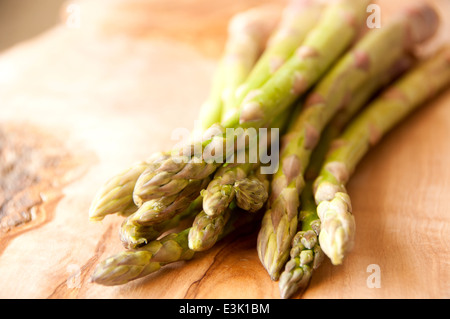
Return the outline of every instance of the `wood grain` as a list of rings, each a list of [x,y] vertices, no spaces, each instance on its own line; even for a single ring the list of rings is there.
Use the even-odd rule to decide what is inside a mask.
[[[61,8],[61,25],[32,40],[22,43],[0,55],[0,155],[4,158],[6,148],[16,156],[21,154],[11,138],[16,135],[30,147],[31,163],[54,152],[65,160],[47,170],[43,183],[25,183],[25,190],[11,188],[9,197],[51,190],[53,200],[43,207],[41,202],[33,202],[26,208],[37,210],[29,223],[22,223],[15,233],[7,232],[0,236],[0,298],[279,298],[278,284],[270,280],[258,259],[255,248],[258,225],[251,225],[226,238],[209,251],[198,254],[192,261],[173,264],[150,276],[119,287],[105,287],[88,283],[89,275],[99,261],[123,249],[118,236],[121,218],[112,216],[99,223],[88,222],[88,208],[97,188],[110,176],[156,151],[167,149],[176,142],[170,138],[174,128],[192,128],[201,104],[206,97],[224,40],[227,21],[232,14],[261,1],[190,0],[164,1],[148,0],[100,1],[80,2],[82,17],[81,28],[75,29],[67,27],[67,13]],[[295,298],[450,298],[450,216],[450,173],[448,166],[450,159],[450,94],[448,90],[407,119],[366,156],[348,185],[357,224],[356,246],[341,267],[333,266],[326,260],[314,275],[307,291]],[[433,0],[443,18],[439,34],[419,52],[426,53],[444,42],[450,43],[450,1]],[[407,0],[378,1],[382,8],[383,19],[407,4]],[[378,265],[381,272],[381,288],[368,288],[369,265]],[[17,165],[17,172],[24,173],[30,162],[23,160],[23,168]],[[284,1],[263,1],[281,8]],[[6,190],[3,182],[0,197],[5,198]],[[37,164],[35,172],[38,176],[43,172]],[[6,176],[3,161],[1,178]]]

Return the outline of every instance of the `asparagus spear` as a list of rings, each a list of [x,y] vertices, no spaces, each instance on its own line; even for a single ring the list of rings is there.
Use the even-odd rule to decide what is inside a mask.
[[[259,89],[257,93],[253,93],[243,104],[239,116],[240,124],[245,127],[252,126],[260,126],[265,124],[268,118],[275,116],[292,104],[312,86],[328,69],[333,63],[348,47],[355,38],[364,20],[369,1],[363,0],[340,0],[331,2],[325,9],[316,25],[307,35],[305,39],[295,52]]]
[[[194,255],[194,251],[190,250],[187,245],[187,236],[189,228],[179,233],[172,233],[164,237],[160,240],[155,240],[144,246],[135,250],[129,250],[123,251],[104,260],[97,266],[90,278],[91,282],[107,286],[121,285],[133,280],[146,276],[158,270],[163,266],[170,263],[178,261],[191,259]]]
[[[232,201],[224,212],[217,216],[209,216],[203,211],[199,214],[197,216],[189,233],[189,248],[196,251],[203,251],[212,247],[220,237],[223,232],[227,222],[232,216],[241,213],[240,211],[236,212],[236,202]],[[268,196],[268,179],[267,175],[259,173],[256,168],[247,178],[243,179],[240,183],[256,183],[259,185],[255,188],[258,190],[253,192],[245,190],[246,196],[242,194],[238,195],[239,201],[238,207],[243,208],[243,207],[248,208],[255,212],[265,203],[265,200]]]
[[[235,197],[236,193],[236,182],[244,180],[252,170],[254,170],[260,166],[260,156],[257,155],[254,164],[250,159],[250,151],[259,149],[259,155],[266,151],[271,144],[273,138],[272,133],[272,129],[277,129],[282,131],[288,121],[289,115],[289,111],[281,114],[274,119],[268,132],[267,140],[262,139],[260,134],[257,145],[251,145],[245,152],[245,157],[243,163],[241,163],[237,160],[233,163],[227,163],[217,170],[212,181],[208,185],[208,186],[202,193],[204,197],[203,206],[204,211],[208,216],[216,217],[224,212]],[[266,142],[268,144],[262,144]]]
[[[407,53],[402,56],[386,69],[381,70],[378,74],[375,74],[367,79],[363,85],[359,88],[351,98],[348,104],[342,109],[338,111],[330,122],[325,128],[321,135],[318,145],[311,154],[310,163],[307,168],[305,174],[305,180],[308,181],[314,180],[318,175],[320,171],[322,163],[328,151],[329,146],[333,139],[337,137],[341,133],[343,129],[367,103],[376,94],[409,69],[417,62],[415,57]]]
[[[268,198],[268,189],[269,185],[264,182],[259,178],[253,175],[241,180],[235,182],[234,187],[236,194],[236,205],[240,208],[246,211],[253,213],[259,211],[263,206],[266,202]]]
[[[218,169],[214,177],[207,187],[202,193],[204,197],[203,204],[204,213],[209,216],[214,217],[220,216],[222,214],[226,211],[228,207],[235,197],[236,190],[234,186],[235,182],[246,178],[253,165],[252,163],[232,163]]]
[[[133,190],[136,182],[139,177],[148,167],[157,165],[164,159],[168,158],[167,154],[159,153],[155,153],[154,155],[145,161],[138,162],[134,164],[129,168],[121,172],[107,181],[98,191],[91,204],[89,215],[90,220],[95,221],[103,220],[104,217],[110,214],[118,214],[124,216],[128,216],[137,210],[137,206],[133,203]]]
[[[208,98],[203,104],[200,110],[199,117],[199,124],[196,129],[197,133],[202,133],[212,125],[221,121],[222,115],[230,107],[229,98],[235,90],[245,79],[264,48],[266,42],[269,34],[278,20],[278,13],[268,6],[260,6],[239,13],[232,17],[228,25],[228,31],[224,51],[221,57],[214,77],[210,94]]]
[[[202,198],[200,195],[181,213],[167,220],[151,226],[146,226],[136,225],[129,221],[129,217],[124,220],[120,229],[120,238],[125,248],[130,249],[136,249],[146,244],[150,241],[156,239],[165,232],[177,227],[181,221],[194,216],[202,208]]]
[[[208,135],[208,130],[215,124],[219,122],[220,114],[230,108],[229,98],[235,90],[244,80],[262,51],[268,36],[276,23],[278,14],[271,7],[264,6],[251,9],[236,15],[231,19],[228,29],[228,37],[224,53],[221,59],[209,99],[202,107],[200,113],[200,127],[195,131]],[[200,163],[202,158],[194,158],[191,162],[181,151],[180,156],[168,159],[164,166],[159,167],[160,174],[154,174],[154,167],[143,172],[136,183],[134,191],[134,202],[139,203],[164,196],[170,196],[176,194],[186,187],[189,179],[203,179],[210,175],[219,167],[221,163]],[[180,170],[173,176],[174,167],[178,164]],[[190,154],[194,153],[191,148],[187,147]],[[186,173],[192,174],[188,179]]]
[[[362,22],[368,0],[340,0],[330,4],[316,26],[305,41],[305,45],[300,47],[297,51],[271,78],[261,89],[262,93],[254,98],[260,100],[263,96],[266,100],[263,107],[254,107],[254,101],[244,104],[240,110],[240,120],[247,127],[258,128],[271,122],[273,118],[287,109],[293,101],[315,83],[325,71],[340,55],[355,37]],[[208,176],[220,166],[220,160],[224,160],[223,156],[229,153],[229,146],[232,151],[236,151],[234,142],[235,137],[218,135],[201,143],[201,154],[197,156],[192,156],[192,150],[197,145],[189,145],[174,152],[177,160],[169,159],[157,169],[144,172],[139,179],[134,190],[134,196],[152,198],[174,194],[182,190],[190,179],[201,179]],[[228,119],[223,127],[230,128],[239,127],[239,114]],[[214,150],[225,148],[219,157]],[[256,122],[252,114],[258,113]]]
[[[298,291],[304,290],[308,284],[315,269],[320,266],[324,254],[320,247],[318,238],[320,229],[320,219],[317,214],[317,206],[315,203],[313,189],[313,181],[318,175],[327,152],[332,141],[335,138],[341,133],[344,127],[377,91],[390,83],[401,74],[405,72],[413,64],[414,60],[411,56],[404,56],[397,61],[389,68],[389,72],[384,72],[367,81],[362,88],[357,91],[356,94],[345,108],[335,115],[324,131],[321,136],[320,142],[311,155],[311,161],[305,173],[305,187],[301,194],[301,210],[299,216],[299,220],[301,224],[300,231],[297,232],[293,239],[290,251],[290,258],[286,264],[284,269],[280,276],[279,284],[280,294],[282,298],[289,298]]]
[[[99,263],[90,278],[91,282],[107,286],[121,285],[146,276],[155,272],[165,265],[179,261],[192,259],[196,251],[190,249],[188,245],[188,238],[190,227],[178,233],[171,233],[158,240],[152,241],[146,245],[134,250],[126,250],[109,257]],[[254,220],[254,214],[240,214],[236,213],[232,214],[224,229],[218,236],[218,240],[222,239],[235,230]]]
[[[210,249],[217,241],[219,237],[223,231],[227,223],[231,216],[232,212],[232,208],[227,208],[223,213],[215,217],[208,216],[203,210],[196,216],[192,226],[189,231],[188,240],[188,245],[191,250],[196,251],[204,251]]]
[[[134,204],[132,194],[135,182],[139,176],[149,165],[145,162],[140,162],[135,164],[128,169],[115,176],[102,186],[95,197],[91,205],[89,212],[89,219],[93,221],[101,221],[106,215],[119,213],[125,215],[134,212],[137,208]]]
[[[207,186],[210,180],[209,177],[201,180],[193,180],[189,181],[188,186],[179,193],[174,195],[151,200],[144,202],[137,211],[128,217],[127,222],[139,226],[152,226],[168,220],[187,209],[193,200],[199,196],[201,191]]]
[[[208,249],[215,244],[235,206],[251,212],[256,212],[263,206],[267,199],[268,195],[268,179],[266,175],[261,174],[258,170],[261,166],[261,162],[250,163],[247,151],[245,162],[228,164],[223,166],[218,170],[206,189],[202,191],[203,201],[203,211],[197,216],[189,233],[189,247],[194,250],[199,251]],[[288,118],[288,114],[282,114],[272,121],[273,128],[278,129],[285,126]],[[260,151],[265,149],[271,142],[273,138],[269,138],[266,145],[259,145]]]
[[[313,0],[291,0],[284,9],[281,20],[275,31],[270,37],[266,48],[258,60],[245,81],[236,91],[235,97],[233,103],[237,106],[241,104],[245,96],[250,92],[261,87],[271,76],[294,52],[297,49],[316,23],[320,15],[323,5],[317,1]],[[225,120],[229,117],[225,113],[222,118]]]
[[[277,13],[266,6],[261,6],[238,14],[231,19],[225,51],[215,75],[209,98],[202,106],[199,115],[199,124],[193,135],[200,134],[212,125],[220,122],[222,110],[222,98],[223,92],[232,90],[243,81],[263,47],[270,31],[275,26]],[[133,190],[140,175],[148,168],[147,162],[138,163],[110,179],[98,192],[91,206],[89,215],[91,220],[102,220],[106,215],[117,213],[127,216],[137,210],[136,204],[140,206],[144,200],[151,199],[144,196],[134,196],[136,203],[133,202]],[[166,189],[176,185],[183,188],[188,185],[184,180],[181,184],[173,183],[166,184]],[[169,197],[170,192],[164,194]],[[159,152],[155,156],[160,157]]]
[[[316,208],[312,194],[312,182],[308,182],[302,194],[302,210],[300,214],[300,219],[302,222],[302,227],[301,231],[297,232],[292,241],[292,247],[290,251],[290,258],[280,276],[279,283],[280,293],[282,298],[288,298],[299,290],[306,288],[311,278],[313,272],[322,262],[324,255],[318,242],[317,236],[319,235],[320,227],[320,221],[316,213]]]
[[[237,106],[234,102],[235,91],[246,79],[265,47],[267,39],[277,23],[279,14],[278,11],[268,6],[257,7],[235,15],[231,21],[228,28],[229,36],[229,42],[225,48],[226,56],[222,61],[223,67],[223,74],[224,88],[222,96],[223,101],[222,118],[229,112],[234,112]]]
[[[448,46],[440,50],[437,54],[413,69],[395,83],[361,113],[332,145],[332,150],[326,158],[320,174],[314,183],[314,193],[318,215],[321,221],[321,229],[319,237],[320,244],[324,252],[335,265],[341,264],[345,255],[351,250],[354,241],[355,223],[351,210],[351,200],[344,187],[356,166],[369,149],[375,145],[387,132],[416,108],[426,102],[440,91],[450,87],[450,47]]]
[[[423,5],[406,10],[398,17],[382,28],[368,32],[351,50],[344,55],[306,98],[304,108],[292,126],[292,131],[288,133],[288,139],[282,150],[279,170],[274,176],[272,183],[272,193],[268,203],[268,209],[263,219],[259,235],[257,248],[260,259],[273,280],[278,280],[281,269],[289,256],[289,246],[297,229],[298,219],[299,197],[305,185],[304,176],[305,170],[309,163],[311,154],[317,143],[324,128],[335,114],[348,103],[352,95],[369,79],[382,72],[386,72],[392,64],[414,46],[432,36],[436,30],[438,18],[435,11],[427,5]]]
[[[233,183],[246,177],[248,172],[256,165],[247,161],[244,163],[237,163],[224,166],[217,172],[213,181],[209,182],[209,179],[197,180],[192,180],[189,182],[192,186],[182,190],[179,194],[151,200],[143,203],[137,212],[128,218],[121,230],[129,230],[122,236],[126,242],[131,242],[135,241],[135,244],[141,244],[145,242],[145,231],[150,236],[154,235],[153,228],[148,228],[156,224],[167,221],[186,208],[192,196],[196,194],[199,185],[201,185],[203,200],[203,210],[209,215],[219,218],[224,212],[234,198],[235,190]],[[289,114],[281,114],[274,120],[272,125],[276,128],[282,127],[287,120]],[[136,232],[137,228],[140,231]],[[203,188],[208,185],[206,189]]]

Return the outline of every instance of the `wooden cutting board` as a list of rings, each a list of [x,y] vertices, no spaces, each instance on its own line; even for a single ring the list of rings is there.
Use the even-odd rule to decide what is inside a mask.
[[[168,149],[177,141],[171,139],[172,130],[182,127],[192,129],[201,103],[206,98],[218,58],[223,48],[227,23],[232,14],[260,3],[271,3],[280,10],[285,1],[173,0],[78,2],[79,20],[74,20],[73,11],[61,8],[61,24],[40,36],[0,54],[0,286],[0,298],[279,298],[278,284],[270,280],[258,259],[255,247],[258,224],[243,229],[220,242],[209,251],[197,254],[192,261],[173,264],[150,276],[122,286],[106,287],[88,283],[89,276],[98,262],[123,249],[118,236],[121,217],[110,216],[98,224],[88,221],[88,209],[93,196],[102,183],[117,172],[156,151]],[[348,185],[357,224],[356,245],[342,266],[332,266],[327,259],[315,273],[306,292],[295,298],[450,298],[450,171],[448,167],[450,160],[450,92],[448,90],[407,119],[366,156]],[[439,33],[421,52],[427,52],[450,40],[450,1],[434,0],[442,15],[442,25]],[[410,1],[404,0],[380,0],[383,20]],[[373,281],[375,273],[380,281]]]

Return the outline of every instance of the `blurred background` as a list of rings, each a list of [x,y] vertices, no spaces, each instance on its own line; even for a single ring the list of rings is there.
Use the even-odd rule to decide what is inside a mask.
[[[240,1],[218,0],[213,1],[205,0],[87,0],[0,0],[0,52],[16,44],[35,37],[60,22],[67,21],[70,4],[77,4],[81,9],[81,27],[86,30],[91,27],[106,33],[125,33],[132,36],[142,37],[151,36],[171,38],[190,43],[207,55],[216,57],[222,51],[222,47],[217,43],[223,43],[225,35],[224,30],[228,19],[235,13],[249,7],[271,3],[281,7],[287,0],[252,0]],[[199,15],[203,19],[198,19]]]
[[[60,9],[66,0],[0,0],[0,28],[1,32],[0,39],[0,52],[21,41],[29,39],[41,33],[56,24],[60,19]]]

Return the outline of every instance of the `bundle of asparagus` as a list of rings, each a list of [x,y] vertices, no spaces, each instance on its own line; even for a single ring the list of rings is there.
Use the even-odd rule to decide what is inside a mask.
[[[303,110],[295,120],[281,154],[281,168],[274,176],[272,184],[272,198],[269,203],[258,238],[258,252],[261,260],[274,281],[278,279],[280,271],[288,256],[290,243],[297,229],[299,198],[305,184],[304,177],[305,170],[309,163],[309,158],[317,143],[322,131],[331,118],[348,103],[366,81],[372,81],[381,75],[387,72],[395,61],[412,49],[415,44],[423,41],[431,36],[436,30],[436,23],[429,23],[428,19],[423,19],[424,14],[435,17],[428,6],[417,7],[417,11],[403,13],[392,22],[380,29],[372,30],[366,34],[339,60],[327,74],[305,98]],[[416,26],[420,32],[414,32]],[[429,19],[433,22],[438,19]]]
[[[155,154],[112,178],[98,191],[90,210],[90,220],[98,221],[111,214],[116,214],[124,217],[120,230],[120,238],[126,249],[100,263],[91,276],[91,281],[104,285],[120,285],[152,273],[170,263],[193,258],[195,252],[208,250],[233,230],[247,223],[261,224],[257,240],[257,254],[272,280],[279,280],[280,294],[284,299],[305,288],[313,272],[326,256],[337,266],[353,246],[355,227],[350,198],[345,186],[363,155],[385,134],[417,107],[450,86],[450,47],[444,47],[432,57],[414,58],[417,46],[433,37],[440,22],[435,9],[425,3],[406,8],[381,29],[367,30],[364,25],[368,0],[338,0],[324,3],[318,0],[290,0],[281,17],[265,6],[240,13],[230,21],[227,42],[208,99],[201,108],[199,125],[191,142],[180,148]],[[262,173],[267,164],[261,158],[261,152],[275,145],[278,129],[282,134],[278,171],[267,174]],[[255,137],[260,152],[255,161],[251,161],[250,133],[261,128],[268,128],[268,138],[259,130]],[[175,231],[182,221],[190,226],[179,232]],[[229,136],[226,130],[232,128],[238,133]],[[244,162],[237,161],[238,154],[244,154]]]

